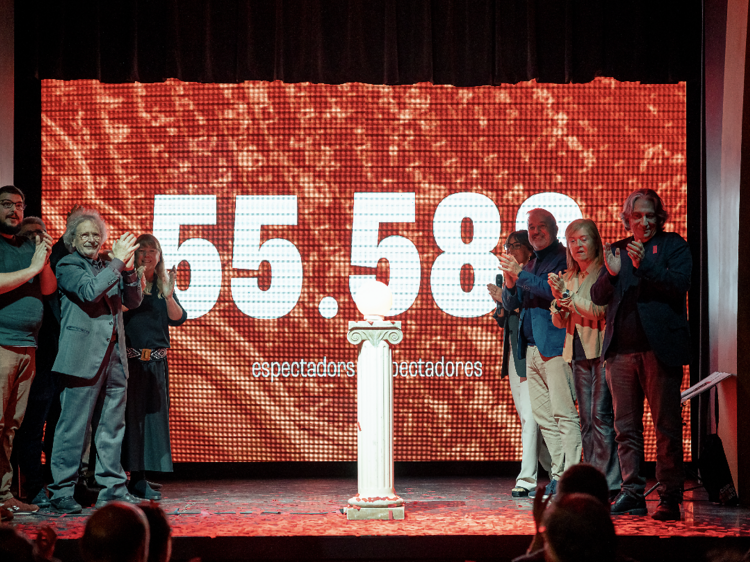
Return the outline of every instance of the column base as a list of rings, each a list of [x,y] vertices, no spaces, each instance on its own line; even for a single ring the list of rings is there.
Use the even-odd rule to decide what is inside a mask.
[[[358,494],[348,500],[348,504],[353,507],[368,508],[379,508],[400,507],[404,505],[404,500],[395,494],[392,496],[385,495],[385,491],[383,496],[374,495],[368,496],[361,496]]]
[[[405,516],[405,509],[403,505],[399,507],[371,507],[363,508],[349,507],[345,508],[348,521],[349,520],[403,520]]]

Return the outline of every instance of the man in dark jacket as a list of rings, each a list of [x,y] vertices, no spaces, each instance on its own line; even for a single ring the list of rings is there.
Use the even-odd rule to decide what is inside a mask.
[[[692,262],[688,244],[677,234],[662,230],[668,215],[658,194],[648,188],[630,193],[624,204],[621,218],[626,229],[634,235],[605,248],[605,266],[590,292],[594,304],[608,305],[602,355],[605,359],[607,380],[612,392],[619,457],[623,479],[621,492],[612,504],[612,514],[648,514],[644,498],[645,478],[640,474],[643,455],[643,396],[649,401],[656,432],[657,448],[656,476],[660,484],[658,490],[661,500],[652,517],[658,520],[679,520],[684,478],[683,470],[682,427],[680,392],[683,370],[689,359],[689,338],[686,309],[686,293],[689,288]]]

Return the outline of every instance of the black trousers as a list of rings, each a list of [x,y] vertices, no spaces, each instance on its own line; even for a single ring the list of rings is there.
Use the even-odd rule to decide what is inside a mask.
[[[681,405],[680,391],[683,368],[668,366],[658,360],[652,351],[627,354],[617,354],[607,357],[606,364],[607,379],[612,395],[615,418],[614,423],[623,481],[622,490],[638,498],[644,496],[646,480],[640,473],[644,457],[643,420],[644,408],[644,397],[648,400],[655,428],[657,452],[656,465],[656,476],[659,483],[658,493],[662,499],[681,502],[684,482]]]

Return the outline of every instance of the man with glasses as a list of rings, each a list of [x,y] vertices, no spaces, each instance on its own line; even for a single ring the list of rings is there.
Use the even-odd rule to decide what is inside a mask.
[[[142,300],[141,284],[134,269],[134,253],[138,247],[135,236],[127,232],[112,245],[111,261],[105,263],[98,255],[108,236],[107,226],[96,211],[82,209],[69,216],[64,241],[71,253],[59,261],[56,271],[61,299],[61,333],[58,353],[52,370],[60,374],[62,387],[60,418],[57,425],[51,463],[53,482],[50,486],[52,508],[59,513],[79,513],[83,509],[73,496],[87,429],[96,409],[101,411],[98,424],[92,430],[97,453],[95,479],[102,488],[95,506],[99,507],[114,499],[134,503],[141,501],[128,493],[120,458],[124,434],[127,380],[127,357],[122,313],[124,307],[137,308]]]
[[[561,358],[566,331],[553,325],[549,308],[553,297],[548,281],[549,273],[558,274],[567,269],[565,248],[557,239],[558,228],[554,216],[543,208],[530,210],[528,217],[529,240],[534,250],[534,256],[523,268],[511,255],[500,256],[500,266],[505,274],[505,285],[502,292],[503,306],[509,310],[521,308],[518,336],[519,352],[525,356],[528,390],[533,413],[551,457],[550,482],[545,491],[545,496],[554,495],[558,481],[565,469],[580,462],[582,449],[579,417],[575,405],[575,394],[571,366]]]
[[[537,485],[537,476],[539,463],[549,473],[551,466],[550,456],[542,437],[537,423],[534,418],[528,388],[525,355],[519,352],[518,341],[520,309],[506,310],[502,305],[502,282],[500,286],[488,284],[489,293],[497,305],[493,316],[503,330],[503,356],[501,372],[501,378],[508,377],[511,393],[521,426],[522,455],[520,472],[516,478],[516,483],[511,492],[513,497],[525,497],[530,494],[534,495]],[[519,265],[525,266],[534,254],[525,229],[509,233],[505,246],[506,254],[513,257]]]
[[[0,188],[0,398],[3,414],[0,420],[0,500],[3,510],[2,515],[4,519],[11,519],[13,514],[24,514],[36,512],[39,506],[23,503],[11,495],[12,468],[10,462],[13,438],[23,419],[36,369],[35,357],[36,341],[43,314],[42,296],[52,294],[57,288],[55,277],[49,265],[49,257],[52,246],[51,237],[45,233],[33,241],[18,235],[24,216],[25,197],[22,191],[14,186],[10,185]]]

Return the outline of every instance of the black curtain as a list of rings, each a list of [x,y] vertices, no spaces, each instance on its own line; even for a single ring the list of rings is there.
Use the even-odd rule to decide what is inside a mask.
[[[37,79],[97,79],[108,83],[157,82],[173,77],[184,81],[230,83],[252,80],[328,83],[360,82],[376,84],[408,84],[420,82],[473,86],[536,80],[548,83],[588,82],[598,76],[651,83],[672,83],[698,77],[700,35],[693,32],[700,23],[701,0],[132,0],[20,0],[16,2],[17,35],[30,59],[25,68]]]

